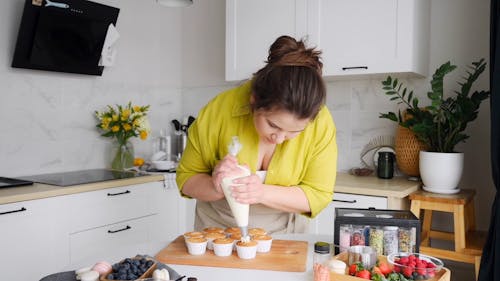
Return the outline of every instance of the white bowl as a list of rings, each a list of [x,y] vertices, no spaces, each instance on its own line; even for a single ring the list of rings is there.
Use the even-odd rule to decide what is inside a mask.
[[[164,161],[152,161],[153,166],[158,170],[167,170],[175,168],[175,163],[174,161],[166,160]]]

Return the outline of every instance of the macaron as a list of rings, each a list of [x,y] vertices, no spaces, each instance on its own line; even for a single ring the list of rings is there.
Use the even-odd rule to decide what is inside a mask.
[[[93,270],[99,273],[99,275],[102,275],[107,273],[111,271],[112,269],[112,265],[105,261],[101,261],[97,263],[92,267],[92,271]]]

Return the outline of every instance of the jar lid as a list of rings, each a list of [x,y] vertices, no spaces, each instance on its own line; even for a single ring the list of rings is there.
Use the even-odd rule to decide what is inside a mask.
[[[314,245],[314,251],[317,253],[325,254],[330,253],[330,244],[326,242],[316,242]]]

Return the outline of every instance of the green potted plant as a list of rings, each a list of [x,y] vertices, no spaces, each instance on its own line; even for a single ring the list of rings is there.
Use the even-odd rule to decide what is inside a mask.
[[[398,114],[393,112],[381,113],[379,117],[391,120],[412,131],[421,142],[427,147],[427,151],[421,151],[419,163],[420,174],[425,187],[430,191],[444,193],[458,192],[457,186],[461,176],[463,165],[463,154],[455,150],[456,145],[467,140],[469,136],[465,132],[468,123],[477,118],[481,102],[489,97],[489,91],[475,91],[471,93],[471,89],[474,83],[485,69],[486,65],[484,58],[471,64],[463,77],[457,82],[460,88],[445,96],[444,81],[445,76],[458,68],[448,61],[437,68],[430,81],[431,89],[427,94],[430,104],[426,106],[421,106],[418,99],[412,91],[408,91],[398,79],[393,79],[390,75],[382,83],[385,94],[389,96],[390,100],[406,106],[404,115],[399,110]],[[442,175],[445,179],[438,179],[433,175],[428,176],[426,172],[432,172],[438,175]],[[449,163],[438,157],[450,158],[454,163]]]

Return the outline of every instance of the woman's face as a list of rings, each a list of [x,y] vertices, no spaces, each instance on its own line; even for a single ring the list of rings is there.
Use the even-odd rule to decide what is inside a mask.
[[[261,110],[256,110],[254,113],[254,125],[262,141],[269,144],[280,144],[299,135],[307,126],[310,120],[309,118],[303,119],[298,119],[290,112],[282,110],[273,110],[269,111]]]

